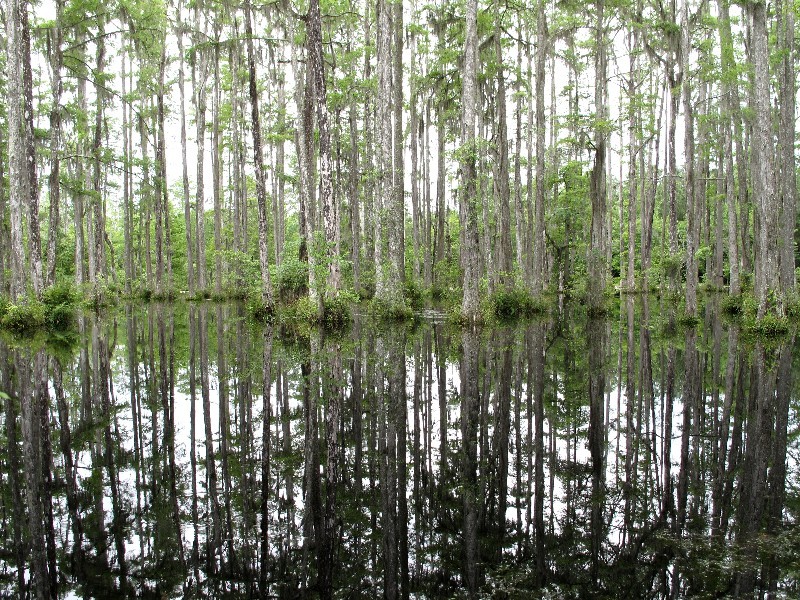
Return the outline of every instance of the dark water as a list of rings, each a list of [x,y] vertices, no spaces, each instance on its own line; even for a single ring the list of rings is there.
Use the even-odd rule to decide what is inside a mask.
[[[629,299],[611,320],[588,320],[576,306],[555,319],[490,330],[461,331],[428,314],[416,327],[380,327],[360,316],[345,334],[298,337],[247,322],[244,307],[216,304],[127,307],[100,317],[85,315],[72,338],[0,341],[0,437],[0,597],[307,598],[440,597],[554,598],[799,597],[800,533],[795,525],[800,510],[797,371],[794,337],[765,346],[717,317],[711,300],[697,329],[670,328],[668,307]]]

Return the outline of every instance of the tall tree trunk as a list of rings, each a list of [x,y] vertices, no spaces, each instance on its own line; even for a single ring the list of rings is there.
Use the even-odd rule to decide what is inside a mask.
[[[391,278],[395,280],[390,286],[396,301],[403,298],[402,285],[405,279],[405,198],[404,194],[405,164],[403,125],[403,0],[394,0],[391,4],[393,12],[392,23],[394,41],[392,51],[393,64],[392,69],[392,100],[394,112],[393,157],[394,162],[392,202],[390,212],[389,251],[391,259]]]
[[[52,74],[52,84],[53,104],[50,114],[50,153],[50,172],[48,184],[49,192],[49,216],[47,250],[47,275],[45,284],[51,286],[55,283],[56,267],[56,255],[58,244],[60,217],[60,157],[61,135],[61,99],[62,91],[61,71],[63,64],[63,52],[62,47],[63,35],[61,26],[64,4],[63,0],[58,0],[56,4],[56,18],[50,40],[50,59]]]
[[[156,222],[155,226],[156,240],[156,292],[159,296],[167,293],[166,289],[165,230],[168,190],[167,191],[166,170],[164,112],[164,82],[166,66],[166,36],[162,41],[161,55],[159,60],[158,75],[158,84],[156,102],[157,137],[156,148],[156,167],[155,214]]]
[[[186,121],[184,55],[184,27],[182,19],[182,3],[177,3],[177,34],[179,61],[178,83],[180,110],[181,142],[182,187],[184,211],[184,222],[186,242],[186,265],[188,290],[190,298],[195,296],[195,277],[194,254],[192,247],[192,235],[191,212],[190,190],[188,172],[187,147],[187,130]],[[130,278],[130,273],[126,270],[126,275]],[[126,255],[129,251],[126,243]],[[126,266],[129,258],[126,256]]]
[[[364,252],[367,263],[373,265],[377,282],[377,267],[378,263],[375,259],[376,212],[373,208],[373,196],[375,179],[372,174],[373,164],[373,142],[375,135],[373,117],[375,101],[368,86],[364,91],[364,135],[365,141],[364,164],[363,170],[365,174],[364,195]],[[372,5],[371,0],[366,0],[364,6],[364,65],[363,76],[364,80],[370,80],[372,76],[371,53],[371,18],[370,9]]]
[[[102,159],[103,147],[103,134],[105,119],[105,89],[100,81],[104,74],[106,60],[104,16],[98,16],[99,31],[96,54],[96,69],[95,96],[96,106],[92,148],[93,167],[92,180],[92,188],[94,192],[94,196],[91,201],[91,212],[88,216],[90,223],[90,244],[93,244],[92,252],[89,253],[90,271],[90,279],[93,287],[93,296],[98,299],[102,297],[103,291],[102,285],[106,278],[105,245],[105,220]],[[94,277],[91,273],[94,267]]]
[[[549,43],[544,2],[540,2],[537,20],[537,42],[535,76],[536,86],[536,111],[535,115],[536,123],[536,202],[534,212],[533,234],[534,238],[533,249],[533,294],[540,295],[545,286],[545,174],[545,139],[546,135],[545,112],[545,69],[546,59]],[[603,117],[598,114],[598,119]]]
[[[379,0],[377,10],[378,23],[377,46],[378,94],[377,98],[378,158],[378,186],[375,210],[376,217],[375,238],[376,298],[390,306],[401,300],[399,260],[394,254],[400,247],[398,215],[394,214],[397,208],[397,192],[399,188],[395,186],[393,158],[392,104],[394,97],[392,85],[393,80],[392,63],[392,5],[384,0]]]
[[[686,175],[685,191],[687,204],[686,279],[685,297],[687,315],[694,317],[697,312],[698,265],[696,254],[699,248],[699,231],[700,227],[698,205],[701,201],[696,197],[695,180],[695,157],[694,138],[695,132],[692,99],[692,87],[689,75],[689,66],[691,46],[691,25],[688,4],[688,0],[683,0],[681,55],[682,88],[684,111],[684,155]]]
[[[598,0],[595,5],[596,9],[596,31],[595,80],[595,119],[597,123],[595,127],[595,157],[590,179],[591,215],[591,234],[589,247],[588,268],[589,283],[588,287],[590,308],[595,311],[601,311],[603,307],[608,265],[606,263],[607,214],[606,203],[606,135],[605,126],[601,124],[606,117],[606,90],[607,68],[604,4],[604,0]]]
[[[195,237],[197,253],[197,292],[204,295],[207,290],[205,233],[205,154],[206,110],[207,106],[206,93],[208,74],[208,61],[207,52],[204,46],[205,37],[201,28],[199,3],[195,3],[194,8],[194,28],[196,32],[194,42],[196,48],[192,71],[192,83],[194,95],[196,131],[197,160],[195,200]]]
[[[413,263],[412,280],[416,280],[420,275],[420,266],[421,252],[426,252],[420,230],[421,226],[420,204],[419,150],[420,128],[420,121],[418,111],[419,94],[417,88],[417,48],[416,35],[412,33],[410,44],[411,65],[410,84],[411,88],[409,125],[410,133],[411,175],[412,225],[413,257]]]
[[[276,167],[275,178],[277,182],[277,192],[273,201],[274,211],[274,232],[276,257],[276,264],[280,265],[283,259],[285,243],[285,186],[286,182],[285,161],[285,142],[283,137],[287,132],[286,117],[285,83],[283,75],[277,75],[278,120],[277,125],[279,138],[276,142]]]
[[[528,282],[526,265],[528,263],[525,250],[526,228],[524,208],[522,202],[522,178],[521,174],[522,144],[522,110],[523,102],[521,91],[522,77],[516,77],[515,88],[515,120],[516,124],[515,135],[514,170],[514,197],[515,219],[515,237],[516,267],[522,282]],[[519,45],[517,51],[516,71],[522,74],[522,46]]]
[[[331,152],[331,142],[327,103],[327,94],[324,70],[320,8],[318,0],[310,1],[307,25],[308,29],[308,42],[310,63],[309,67],[313,72],[316,115],[319,132],[320,185],[326,247],[326,259],[328,263],[328,271],[327,286],[333,297],[337,297],[341,284],[341,270],[339,262],[340,240],[340,221],[338,205],[333,193],[332,179],[333,167]]]
[[[781,183],[780,232],[778,243],[780,270],[780,287],[783,294],[793,294],[796,286],[795,265],[795,231],[797,207],[795,144],[796,80],[794,54],[795,56],[795,3],[786,1],[778,4],[783,8],[783,27],[779,35],[782,40],[783,55],[780,74],[780,123],[778,140],[780,155],[781,175],[779,179]]]
[[[498,149],[495,191],[500,213],[500,222],[499,265],[500,283],[508,288],[513,286],[512,270],[509,174],[508,140],[507,121],[506,90],[505,74],[503,64],[501,39],[503,32],[500,5],[498,1],[495,5],[495,16],[494,47],[497,65],[497,141]]]
[[[478,287],[480,278],[479,266],[478,211],[475,130],[477,102],[478,41],[477,34],[477,0],[467,0],[466,19],[466,31],[464,51],[464,69],[462,79],[462,90],[461,157],[460,166],[462,186],[459,194],[460,220],[463,233],[463,244],[461,249],[462,265],[464,273],[462,313],[467,320],[476,320],[479,315]]]
[[[351,237],[351,257],[353,268],[353,289],[357,295],[361,290],[361,227],[359,193],[359,184],[361,180],[359,170],[359,152],[356,105],[354,100],[350,107],[349,116],[350,144],[350,162],[349,166],[350,186],[349,193]]]
[[[629,70],[627,85],[629,129],[628,202],[628,225],[627,276],[626,287],[628,291],[634,291],[636,286],[635,281],[635,256],[637,188],[638,179],[636,166],[638,153],[644,150],[639,146],[641,137],[639,131],[637,118],[639,110],[635,98],[637,89],[639,37],[637,28],[632,26],[628,33],[629,57]],[[643,220],[642,227],[646,226]]]
[[[222,234],[222,149],[220,121],[221,102],[220,61],[220,52],[219,43],[214,43],[214,50],[213,93],[212,102],[212,149],[211,153],[212,163],[212,180],[214,223],[214,265],[214,292],[219,299],[222,295],[223,271],[223,256],[224,252]],[[221,35],[220,26],[215,23],[215,39]],[[262,168],[258,163],[256,169],[257,172]],[[248,44],[252,45],[252,41],[248,36]],[[263,175],[261,184],[266,185]],[[248,58],[249,56],[250,46],[248,46]],[[255,123],[253,130],[255,139]],[[258,177],[257,173],[257,188],[258,188]]]
[[[752,153],[753,190],[756,200],[756,214],[757,250],[755,266],[755,283],[754,290],[758,303],[758,317],[762,318],[771,307],[769,298],[771,293],[776,294],[777,306],[773,307],[782,315],[784,308],[780,292],[778,265],[778,220],[780,209],[780,197],[774,194],[771,159],[773,155],[770,97],[768,34],[766,23],[766,1],[748,3],[746,12],[752,21],[751,60],[754,68],[755,78],[751,109],[754,115]]]
[[[5,166],[5,161],[3,160],[2,151],[0,151],[0,293],[4,294],[8,294],[6,271],[9,265],[8,246],[8,240],[10,236],[8,229],[6,213],[7,215],[6,190],[5,179],[6,175]],[[5,141],[3,137],[3,131],[0,131],[0,149],[5,148]]]
[[[27,195],[29,213],[28,234],[29,257],[31,272],[30,278],[34,294],[39,298],[43,290],[43,269],[42,265],[39,214],[39,196],[35,140],[33,102],[33,83],[31,61],[30,27],[29,28],[27,5],[24,0],[20,5],[20,18],[21,24],[20,35],[22,47],[23,116],[25,132],[25,149],[26,173],[28,178],[27,187]]]
[[[24,248],[24,231],[23,226],[25,219],[23,208],[28,201],[27,195],[30,182],[29,169],[34,165],[27,163],[24,100],[22,91],[23,69],[23,48],[22,13],[27,10],[25,0],[8,0],[6,11],[7,56],[8,104],[8,131],[10,231],[11,235],[11,296],[14,301],[19,300],[25,295],[29,272],[27,254]]]
[[[255,58],[253,46],[253,32],[251,20],[251,7],[250,0],[245,1],[245,23],[247,43],[247,53],[249,84],[249,94],[251,106],[251,120],[254,149],[254,159],[256,175],[256,187],[258,207],[259,239],[259,260],[261,272],[261,300],[267,307],[273,304],[272,287],[270,279],[268,255],[268,245],[266,191],[266,175],[264,170],[259,105],[257,88]]]
[[[127,296],[131,296],[134,276],[133,222],[132,161],[133,154],[132,147],[132,140],[133,132],[131,108],[127,102],[122,105],[123,153],[124,172],[123,177],[123,209],[124,261],[125,283],[124,290]],[[128,89],[132,89],[132,75],[126,72],[127,59],[123,56],[122,65],[122,75],[121,79],[123,95],[126,95]]]

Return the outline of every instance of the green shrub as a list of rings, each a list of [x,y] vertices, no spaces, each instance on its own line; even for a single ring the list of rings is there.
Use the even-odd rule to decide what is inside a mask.
[[[521,288],[501,288],[490,297],[489,303],[492,314],[498,319],[502,321],[511,321],[520,318],[528,318],[538,314],[544,314],[547,310],[547,304],[542,299],[532,297],[530,293],[526,290]]]
[[[16,333],[26,333],[45,326],[45,307],[42,303],[35,300],[29,300],[22,304],[9,304],[5,312],[0,320],[0,325],[6,329]]]
[[[609,308],[604,304],[598,305],[592,304],[587,307],[587,317],[595,319],[599,319],[607,317],[609,314]]]
[[[303,324],[310,325],[316,322],[318,315],[318,308],[317,303],[307,296],[303,296],[294,302],[281,306],[276,314],[281,325],[292,327]]]
[[[663,257],[661,261],[661,267],[665,276],[670,278],[678,276],[684,265],[684,255],[676,254]]]
[[[445,299],[447,294],[446,290],[441,286],[435,283],[430,289],[430,296],[432,300],[436,302],[441,301]]]
[[[49,329],[58,330],[70,329],[74,325],[75,309],[72,305],[66,304],[60,304],[53,307],[46,307],[45,311],[45,324]]]
[[[732,316],[742,315],[744,308],[742,295],[731,295],[724,298],[721,303],[721,309],[723,313]]]
[[[388,302],[373,298],[370,309],[372,314],[381,321],[402,322],[411,320],[414,316],[413,310],[404,302]]]
[[[695,328],[700,323],[700,319],[695,315],[691,315],[686,313],[682,313],[678,319],[678,323],[681,327],[685,328]]]
[[[418,281],[414,279],[407,278],[404,283],[404,295],[407,305],[409,306],[414,310],[419,310],[424,308],[424,295],[423,290]]]
[[[260,298],[252,300],[248,306],[248,309],[253,319],[254,319],[262,323],[270,323],[274,317],[274,305],[264,303]]]
[[[764,338],[772,338],[784,336],[789,332],[789,324],[787,319],[776,315],[772,313],[767,313],[760,319],[755,320],[750,327],[756,336]]]
[[[785,311],[788,318],[794,321],[800,320],[800,296],[794,294],[787,297],[785,301]]]
[[[286,260],[277,267],[275,275],[275,286],[279,299],[284,302],[289,302],[293,301],[307,293],[308,287],[308,264],[295,258],[291,258]]]
[[[326,298],[324,302],[322,319],[320,324],[325,329],[331,331],[341,330],[346,328],[350,324],[351,318],[348,299],[341,294],[334,298]]]
[[[42,295],[42,301],[45,306],[49,308],[57,307],[62,305],[73,306],[77,305],[79,301],[79,294],[71,282],[61,282],[45,290]]]

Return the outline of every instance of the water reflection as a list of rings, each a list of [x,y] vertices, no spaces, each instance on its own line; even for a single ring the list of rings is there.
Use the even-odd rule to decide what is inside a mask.
[[[768,347],[718,319],[712,302],[700,327],[678,330],[670,310],[630,298],[622,304],[618,320],[587,319],[567,305],[559,320],[496,330],[453,329],[441,322],[383,329],[360,317],[345,335],[318,333],[300,339],[250,323],[242,306],[209,305],[129,307],[108,317],[81,316],[75,349],[0,340],[3,441],[0,468],[0,594],[4,597],[133,597],[330,598],[494,596],[673,598],[798,594],[798,426],[792,339]]]

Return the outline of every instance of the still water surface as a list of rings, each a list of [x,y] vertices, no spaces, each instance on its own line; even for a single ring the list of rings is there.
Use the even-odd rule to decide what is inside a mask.
[[[249,322],[243,306],[214,304],[129,306],[104,314],[79,316],[75,336],[57,340],[0,340],[0,597],[291,598],[457,597],[558,598],[798,597],[800,487],[797,362],[793,336],[765,347],[720,317],[711,299],[698,328],[670,328],[670,309],[646,298],[625,301],[612,319],[590,320],[575,306],[545,320],[476,331],[456,329],[428,313],[414,326],[380,326],[360,315],[345,333],[300,336]]]

